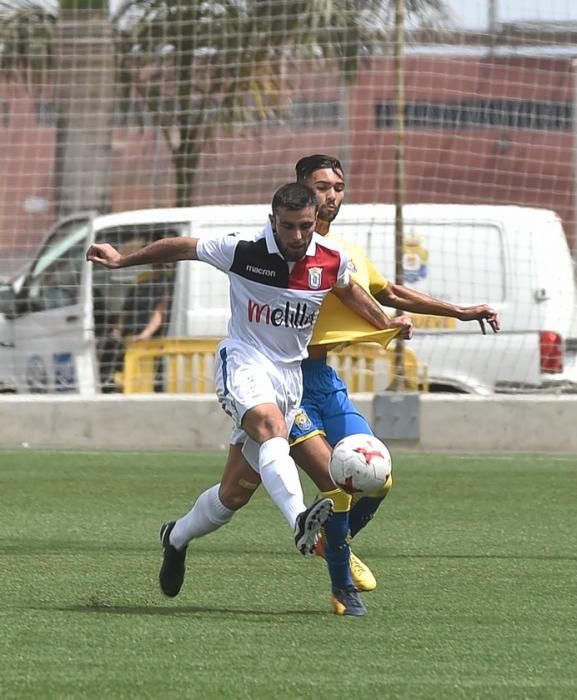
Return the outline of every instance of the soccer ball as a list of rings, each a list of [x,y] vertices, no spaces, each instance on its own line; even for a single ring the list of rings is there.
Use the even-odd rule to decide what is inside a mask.
[[[363,494],[372,492],[383,487],[391,474],[392,468],[391,456],[386,446],[379,440],[373,436],[365,434],[354,434],[344,438],[337,443],[333,450],[329,468],[330,475],[335,484],[349,494],[363,493]]]

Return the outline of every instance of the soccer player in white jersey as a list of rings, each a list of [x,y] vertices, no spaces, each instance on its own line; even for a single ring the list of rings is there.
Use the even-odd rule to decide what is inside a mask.
[[[314,481],[321,494],[332,499],[335,505],[335,515],[325,524],[324,553],[331,580],[331,603],[335,614],[360,616],[366,614],[366,608],[357,591],[369,591],[375,588],[376,580],[369,568],[350,551],[348,540],[358,534],[371,520],[392,485],[392,476],[380,492],[352,501],[351,496],[335,488],[328,474],[331,447],[344,436],[355,433],[372,433],[370,426],[351,401],[344,383],[327,363],[327,352],[331,347],[323,342],[321,328],[338,329],[342,336],[351,331],[349,342],[355,342],[353,334],[355,320],[337,300],[329,296],[323,304],[306,360],[302,362],[304,390],[303,401],[290,434],[291,454],[297,463]],[[357,281],[381,304],[410,312],[453,317],[463,321],[478,320],[484,333],[484,320],[496,332],[500,328],[497,312],[485,304],[463,307],[430,297],[410,288],[390,282],[382,276],[359,247],[343,241],[337,242],[348,251],[350,267]],[[296,167],[297,179],[311,187],[316,193],[319,206],[316,230],[324,236],[328,236],[331,223],[337,216],[345,194],[345,182],[342,165],[336,158],[321,153],[301,158]],[[259,485],[258,476],[249,467],[233,444],[220,486],[221,499],[236,511],[244,506]],[[395,318],[398,323],[408,323],[405,316]]]
[[[215,376],[218,400],[236,424],[232,443],[242,445],[242,453],[292,527],[297,548],[303,555],[312,553],[319,530],[332,514],[332,500],[325,496],[306,508],[296,466],[289,453],[288,433],[302,396],[301,360],[305,357],[319,309],[328,292],[333,291],[343,303],[377,328],[389,328],[390,320],[370,297],[348,274],[348,258],[337,245],[327,243],[315,231],[317,205],[314,191],[300,183],[289,183],[274,194],[270,220],[263,231],[248,237],[233,235],[210,239],[176,238],[159,240],[127,255],[122,255],[110,244],[93,244],[87,251],[87,260],[111,268],[187,260],[203,260],[228,274],[230,283],[231,318],[227,338],[219,344],[216,357]],[[204,535],[229,521],[234,512],[221,501],[218,485],[202,493],[182,525],[187,540]],[[166,579],[161,568],[160,580],[163,593],[174,596],[179,592],[184,574],[184,553],[179,544],[178,522],[166,523],[161,530],[165,568],[182,567],[182,578],[176,587],[172,575]]]

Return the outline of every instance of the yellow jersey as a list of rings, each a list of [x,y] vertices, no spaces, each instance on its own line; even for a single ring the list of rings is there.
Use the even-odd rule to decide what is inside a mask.
[[[385,348],[400,331],[398,328],[380,331],[345,306],[333,293],[327,295],[320,309],[310,345],[337,345],[364,342],[377,342]],[[328,234],[349,256],[349,271],[355,281],[373,296],[386,288],[388,284],[387,279],[381,275],[360,247],[352,243]]]

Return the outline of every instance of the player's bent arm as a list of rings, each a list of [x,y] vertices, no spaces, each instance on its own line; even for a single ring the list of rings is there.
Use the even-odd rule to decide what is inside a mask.
[[[372,325],[379,330],[384,330],[401,326],[403,329],[401,336],[407,338],[412,337],[412,321],[407,317],[400,317],[390,318],[366,290],[351,278],[346,286],[333,288],[332,292],[337,296],[342,303],[359,316],[367,321]]]
[[[181,260],[198,260],[197,251],[197,243],[199,239],[195,238],[177,237],[173,238],[161,239],[147,245],[142,248],[127,255],[123,255],[110,244],[94,244],[89,247],[86,256],[87,260],[104,266],[108,268],[117,268],[149,264],[175,262]]]

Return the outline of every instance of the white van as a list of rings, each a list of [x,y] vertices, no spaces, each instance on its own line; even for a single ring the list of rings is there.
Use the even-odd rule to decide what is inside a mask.
[[[497,391],[532,390],[564,385],[577,379],[576,342],[569,337],[577,299],[570,254],[559,218],[552,211],[508,206],[444,205],[405,205],[404,283],[434,296],[463,305],[489,303],[501,313],[503,332],[482,336],[478,324],[435,317],[414,317],[418,329],[410,345],[421,362],[428,365],[430,390],[487,393]],[[210,236],[263,227],[270,205],[233,205],[132,211],[106,215],[81,214],[62,220],[50,231],[0,327],[1,377],[9,370],[14,376],[10,383],[20,392],[79,392],[86,395],[100,391],[103,377],[98,352],[111,321],[119,312],[128,290],[151,272],[141,267],[110,271],[84,263],[85,250],[93,242],[107,241],[127,251],[162,236]],[[203,263],[178,263],[171,277],[171,312],[166,334],[178,337],[216,337],[225,335],[229,313],[227,276]],[[349,238],[362,246],[385,276],[394,279],[394,207],[390,205],[349,205],[344,205],[332,229],[337,236]]]
[[[576,345],[571,336],[577,301],[573,264],[560,218],[553,211],[513,206],[413,204],[404,206],[404,249],[402,253],[404,283],[431,296],[462,305],[488,303],[501,313],[502,333],[482,336],[478,324],[437,317],[414,317],[417,332],[410,344],[420,361],[428,365],[431,390],[476,393],[556,387],[577,380]],[[390,279],[394,279],[394,207],[389,205],[345,205],[332,228],[333,233],[353,240],[366,250],[374,264]]]

